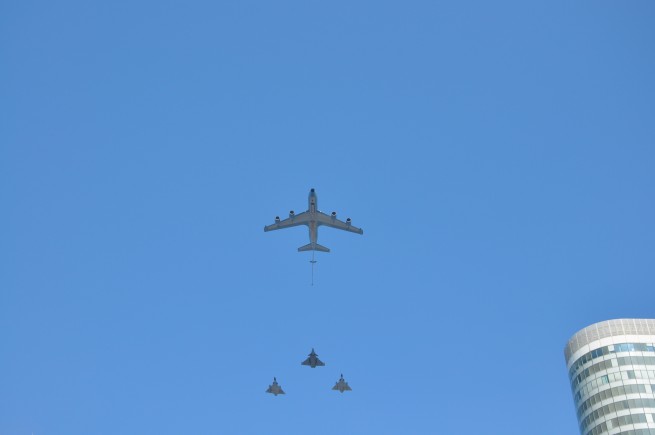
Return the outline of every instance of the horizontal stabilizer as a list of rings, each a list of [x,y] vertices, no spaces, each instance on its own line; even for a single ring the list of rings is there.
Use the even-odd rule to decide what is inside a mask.
[[[330,252],[330,249],[321,245],[317,244],[313,244],[313,246],[310,242],[310,244],[305,245],[298,248],[298,251],[301,252],[314,250],[322,252]]]

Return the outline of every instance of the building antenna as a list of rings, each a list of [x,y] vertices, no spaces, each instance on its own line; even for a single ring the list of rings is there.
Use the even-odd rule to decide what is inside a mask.
[[[315,250],[312,250],[312,258],[310,261],[310,262],[312,265],[312,275],[311,284],[313,287],[314,281],[314,266],[317,262],[315,259]]]

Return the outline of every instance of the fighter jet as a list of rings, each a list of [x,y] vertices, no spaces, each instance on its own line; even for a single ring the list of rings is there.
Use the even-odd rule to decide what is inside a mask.
[[[283,220],[276,216],[275,223],[264,227],[265,232],[293,227],[300,225],[306,225],[309,229],[309,237],[310,243],[298,248],[299,252],[311,250],[325,252],[330,252],[330,249],[317,243],[318,231],[318,227],[322,225],[346,231],[363,234],[363,230],[351,225],[351,219],[347,218],[345,222],[337,219],[337,213],[333,211],[330,216],[318,210],[317,205],[317,196],[313,187],[310,191],[308,201],[308,210],[296,215],[293,210],[289,212],[289,217]]]
[[[275,377],[273,382],[266,391],[266,393],[271,393],[275,395],[276,396],[279,394],[285,394],[285,393],[278,384]]]
[[[318,359],[318,355],[315,353],[313,347],[312,350],[307,359],[300,364],[303,365],[307,365],[311,367],[311,368],[315,368],[317,366],[326,366],[323,362]]]
[[[339,380],[332,389],[333,390],[337,390],[341,392],[342,393],[345,391],[350,391],[352,390],[348,384],[344,379],[342,373],[341,376]]]

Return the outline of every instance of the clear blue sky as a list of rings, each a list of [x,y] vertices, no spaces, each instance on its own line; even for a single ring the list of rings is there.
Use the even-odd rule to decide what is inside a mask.
[[[429,434],[574,435],[578,433],[562,350],[570,335],[590,323],[618,317],[655,317],[655,25],[655,4],[651,1],[287,1],[134,1],[116,2],[4,0],[0,12],[0,435],[231,434]],[[318,239],[333,252],[319,255],[314,286],[310,287],[310,255],[295,250],[308,242],[304,227],[265,234],[262,227],[291,210],[304,210],[309,188],[317,188],[320,209],[348,217],[365,230],[364,237],[323,228]],[[327,365],[313,370],[299,365],[313,346]],[[342,372],[354,390],[343,395],[330,390]],[[275,375],[288,395],[263,394]]]

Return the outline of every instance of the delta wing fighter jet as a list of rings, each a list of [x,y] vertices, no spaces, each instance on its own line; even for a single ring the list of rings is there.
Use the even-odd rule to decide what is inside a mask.
[[[270,393],[275,395],[276,396],[279,394],[285,394],[285,393],[281,388],[277,382],[275,376],[273,382],[266,391],[266,393]]]
[[[289,212],[289,217],[281,221],[279,215],[275,219],[275,223],[264,227],[265,232],[293,227],[300,225],[306,225],[309,229],[309,237],[310,243],[298,248],[299,252],[312,250],[323,252],[331,252],[328,248],[317,243],[318,231],[318,227],[322,225],[359,234],[363,234],[363,230],[351,225],[351,219],[347,218],[345,222],[338,219],[336,212],[332,212],[330,216],[318,210],[317,205],[317,196],[313,187],[310,191],[308,201],[308,210],[296,215],[293,210]]]
[[[341,376],[339,380],[332,389],[332,390],[336,390],[341,392],[342,393],[345,391],[352,391],[351,387],[348,384],[344,379],[342,373]]]
[[[317,366],[325,366],[325,363],[324,363],[318,359],[318,355],[315,353],[313,347],[312,350],[307,359],[300,364],[303,365],[307,365],[311,367],[311,368],[315,368]]]

